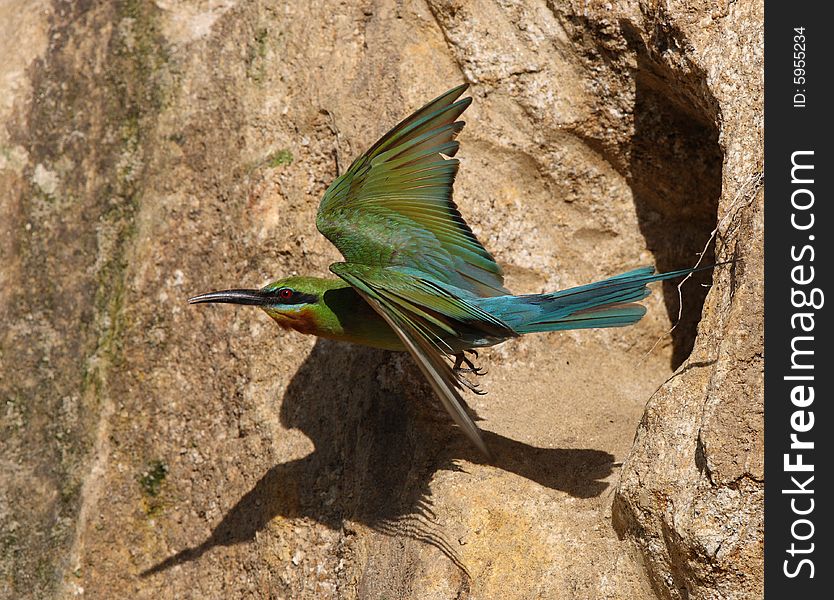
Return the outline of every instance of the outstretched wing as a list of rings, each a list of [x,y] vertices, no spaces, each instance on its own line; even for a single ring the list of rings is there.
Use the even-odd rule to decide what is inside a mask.
[[[517,335],[502,321],[459,296],[409,270],[395,267],[383,268],[335,262],[329,269],[352,285],[360,294],[390,325],[410,352],[455,422],[478,448],[489,457],[489,452],[476,426],[466,411],[458,391],[463,388],[459,377],[452,369],[445,356],[457,352],[446,340],[466,339],[474,345],[485,344]]]
[[[317,227],[340,251],[348,263],[378,266],[399,266],[417,269],[437,280],[481,296],[507,295],[501,269],[471,231],[452,200],[452,188],[459,164],[459,160],[443,158],[456,155],[459,145],[455,138],[465,123],[456,120],[471,103],[471,98],[459,99],[468,86],[462,85],[433,100],[396,126],[353,162],[347,171],[333,182],[324,194],[317,216]]]

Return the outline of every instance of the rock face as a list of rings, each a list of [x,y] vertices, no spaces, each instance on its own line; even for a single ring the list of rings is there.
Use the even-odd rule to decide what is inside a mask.
[[[611,4],[534,0],[237,2],[233,0],[61,2],[7,0],[0,5],[0,412],[0,597],[415,598],[746,598],[761,594],[763,533],[762,364],[762,3],[630,2]],[[506,267],[508,286],[519,293],[562,289],[653,262],[663,271],[718,259],[739,261],[683,285],[667,284],[648,300],[649,315],[634,328],[527,336],[484,353],[486,397],[470,398],[497,459],[487,465],[452,427],[408,357],[282,333],[260,312],[227,306],[191,307],[183,302],[191,294],[227,287],[254,286],[294,272],[323,275],[339,255],[314,229],[317,200],[341,168],[412,109],[463,80],[472,83],[455,198],[478,236]]]
[[[721,260],[735,259],[740,262],[717,272],[704,311],[694,349],[683,367],[651,398],[638,428],[635,443],[624,466],[614,502],[614,523],[617,530],[639,545],[656,593],[665,598],[755,598],[763,595],[763,494],[764,490],[763,437],[763,138],[762,3],[741,3],[718,14],[689,12],[674,4],[658,29],[644,27],[641,37],[648,47],[657,47],[657,30],[672,31],[675,50],[654,58],[663,70],[681,73],[685,82],[701,70],[718,112],[708,113],[720,126],[721,151],[724,159],[717,233]],[[698,105],[697,91],[683,87],[693,107]]]

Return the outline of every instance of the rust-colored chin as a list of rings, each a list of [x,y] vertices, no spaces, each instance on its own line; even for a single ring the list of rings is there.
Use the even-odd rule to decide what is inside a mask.
[[[312,335],[316,335],[318,330],[313,312],[308,308],[304,308],[300,310],[292,313],[282,313],[267,311],[270,317],[282,328],[294,330],[304,334]]]

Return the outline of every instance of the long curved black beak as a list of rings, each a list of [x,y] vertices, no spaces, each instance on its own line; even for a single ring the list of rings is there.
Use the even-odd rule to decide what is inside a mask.
[[[262,306],[273,303],[276,299],[271,293],[256,289],[231,289],[227,290],[211,292],[195,296],[188,299],[188,304],[205,303],[230,303],[234,304]]]

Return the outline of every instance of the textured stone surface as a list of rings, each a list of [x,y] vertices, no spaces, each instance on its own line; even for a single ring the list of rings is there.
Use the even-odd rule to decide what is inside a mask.
[[[641,548],[655,591],[666,598],[754,598],[763,594],[763,264],[763,76],[762,3],[736,3],[701,13],[685,3],[672,3],[663,19],[676,38],[679,51],[656,59],[669,68],[685,72],[700,70],[716,103],[724,163],[718,225],[719,259],[736,259],[741,262],[718,272],[708,299],[693,352],[684,367],[653,396],[639,425],[633,450],[624,466],[614,505],[615,526]],[[656,43],[645,32],[642,37],[650,47]]]
[[[666,4],[483,0],[254,2],[216,1],[30,2],[0,1],[0,379],[0,597],[553,598],[749,597],[760,591],[762,539],[762,370],[761,2]],[[281,333],[263,314],[244,308],[187,306],[187,295],[221,287],[257,284],[292,273],[324,274],[339,254],[314,229],[317,200],[336,172],[414,107],[463,80],[473,83],[455,197],[475,232],[505,266],[511,290],[534,293],[579,284],[650,262],[665,270],[694,264],[718,224],[717,257],[743,260],[718,272],[708,296],[709,274],[683,287],[683,319],[671,336],[661,338],[678,316],[678,291],[671,283],[648,300],[649,316],[631,329],[531,335],[483,353],[490,395],[471,399],[497,460],[486,465],[454,430],[408,357]]]

